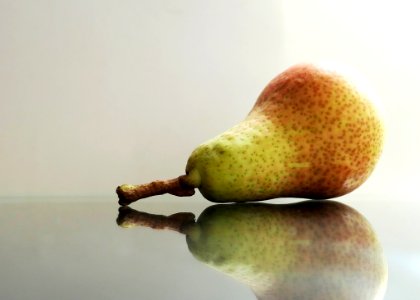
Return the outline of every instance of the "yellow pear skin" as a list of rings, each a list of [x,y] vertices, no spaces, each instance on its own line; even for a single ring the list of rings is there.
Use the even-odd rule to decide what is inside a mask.
[[[172,180],[159,180],[145,185],[122,185],[116,189],[122,205],[126,205],[138,199],[164,193],[169,193],[179,196],[191,196],[197,187],[206,199],[216,202],[235,202],[256,201],[282,197],[298,197],[314,199],[324,199],[336,197],[349,193],[364,183],[373,170],[381,154],[383,143],[383,124],[371,102],[354,86],[338,73],[309,64],[299,64],[286,70],[271,81],[261,93],[251,111],[244,120],[232,128],[197,147],[189,157],[186,168],[186,174]]]

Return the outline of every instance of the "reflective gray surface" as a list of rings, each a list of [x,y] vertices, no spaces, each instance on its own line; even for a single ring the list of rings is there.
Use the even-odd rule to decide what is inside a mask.
[[[248,287],[226,275],[208,267],[194,258],[189,251],[183,234],[172,231],[158,231],[143,227],[125,229],[117,226],[118,206],[114,198],[101,199],[83,198],[53,199],[0,199],[0,299],[209,299],[256,299]],[[389,267],[389,280],[385,299],[418,299],[420,288],[417,283],[420,278],[420,247],[418,212],[419,205],[412,199],[350,195],[339,199],[365,216],[373,226],[383,246]],[[155,214],[168,215],[178,212],[191,212],[198,216],[210,203],[198,197],[181,199],[170,196],[163,196],[144,200],[131,205],[135,209]],[[268,203],[282,203],[285,201],[275,200]]]

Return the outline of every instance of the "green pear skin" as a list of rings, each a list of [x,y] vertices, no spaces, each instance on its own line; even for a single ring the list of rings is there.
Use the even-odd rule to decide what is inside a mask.
[[[157,181],[142,185],[120,185],[117,190],[121,205],[126,205],[138,199],[164,193],[169,193],[179,196],[191,196],[197,187],[206,199],[215,202],[235,202],[256,201],[282,197],[297,197],[313,199],[324,199],[337,197],[349,193],[361,185],[371,174],[381,154],[383,143],[383,124],[371,102],[343,77],[335,72],[308,64],[302,64],[290,67],[271,81],[259,96],[252,110],[244,120],[232,128],[197,147],[189,157],[186,168],[186,174],[174,179]]]
[[[379,241],[369,222],[357,211],[343,204],[326,200],[328,201],[311,201],[285,205],[251,204],[225,205],[216,205],[209,208],[202,213],[195,224],[190,226],[186,231],[189,250],[198,260],[250,286],[259,299],[339,300],[376,300],[383,299],[387,280],[387,264]]]

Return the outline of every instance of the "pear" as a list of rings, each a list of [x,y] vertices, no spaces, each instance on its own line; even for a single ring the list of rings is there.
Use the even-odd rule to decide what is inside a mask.
[[[250,287],[258,299],[341,300],[374,300],[384,299],[387,281],[387,264],[379,241],[371,225],[361,214],[349,206],[331,200],[321,201],[312,200],[291,204],[267,204],[257,203],[223,204],[211,206],[203,211],[195,223],[187,213],[176,214],[165,218],[135,211],[127,207],[122,208],[118,220],[119,224],[126,227],[141,226],[149,226],[155,228],[169,228],[185,234],[188,247],[195,258],[208,266],[228,275]]]
[[[379,158],[383,143],[383,124],[370,100],[345,78],[334,71],[307,64],[300,64],[289,68],[272,80],[261,93],[251,111],[244,120],[232,128],[197,147],[189,157],[186,168],[186,174],[170,180],[159,180],[143,185],[121,185],[117,189],[120,204],[125,205],[142,198],[165,193],[181,196],[192,196],[196,187],[206,199],[215,202],[235,202],[256,201],[282,197],[297,197],[313,199],[324,199],[337,197],[349,193],[364,183],[373,170]]]

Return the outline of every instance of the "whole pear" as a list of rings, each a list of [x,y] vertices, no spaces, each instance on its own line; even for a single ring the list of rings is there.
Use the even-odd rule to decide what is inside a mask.
[[[323,199],[337,197],[350,192],[362,184],[372,172],[379,158],[383,143],[383,125],[371,102],[357,88],[336,72],[308,64],[299,64],[288,69],[276,77],[267,85],[258,98],[252,110],[244,120],[232,128],[197,147],[190,156],[186,168],[186,174],[172,180],[161,180],[142,185],[122,185],[117,188],[120,205],[126,205],[138,199],[158,194],[169,193],[180,196],[191,196],[197,187],[204,197],[213,202],[234,202],[255,201],[281,197],[299,197],[315,199]]]
[[[139,226],[147,226],[155,228],[168,228],[184,233],[190,252],[201,262],[232,277],[250,287],[259,300],[273,300],[297,299],[302,300],[382,300],[385,294],[387,279],[387,264],[379,241],[371,225],[361,214],[352,208],[341,203],[332,201],[316,201],[312,200],[293,204],[276,205],[272,204],[252,203],[228,205],[222,204],[212,206],[203,211],[195,223],[188,213],[177,214],[164,218],[124,208],[124,212],[119,218],[119,224],[126,227]]]

